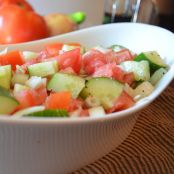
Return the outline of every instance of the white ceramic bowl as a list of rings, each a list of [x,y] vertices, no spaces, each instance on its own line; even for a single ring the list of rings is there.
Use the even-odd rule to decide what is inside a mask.
[[[117,43],[125,46],[138,53],[138,52],[150,50],[157,50],[162,56],[166,58],[166,61],[171,67],[167,74],[163,78],[157,86],[154,92],[149,97],[145,98],[139,102],[133,107],[127,110],[116,113],[114,113],[102,118],[87,118],[71,119],[49,118],[51,119],[42,118],[30,119],[32,118],[19,119],[9,118],[4,116],[0,117],[0,174],[66,174],[94,161],[115,148],[129,135],[136,121],[136,117],[135,113],[151,103],[167,86],[172,80],[174,76],[174,51],[173,47],[174,43],[174,34],[164,29],[158,27],[141,24],[119,23],[117,24],[113,24],[100,26],[77,31],[72,33],[29,43],[9,46],[9,49],[36,50],[40,49],[44,44],[58,41],[69,42],[79,42],[88,47],[99,45],[108,46]],[[4,47],[6,46],[1,46],[0,49]]]

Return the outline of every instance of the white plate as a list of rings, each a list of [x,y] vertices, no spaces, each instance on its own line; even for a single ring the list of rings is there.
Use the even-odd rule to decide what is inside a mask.
[[[166,58],[166,62],[170,65],[170,69],[157,86],[153,93],[139,102],[133,107],[127,110],[116,113],[114,113],[102,118],[79,118],[73,119],[61,118],[39,118],[33,119],[29,118],[21,119],[13,119],[4,116],[0,117],[0,167],[2,174],[48,174],[67,173],[75,170],[103,156],[120,144],[129,134],[133,127],[136,120],[135,113],[150,104],[168,85],[172,80],[174,76],[174,51],[173,47],[174,43],[174,34],[164,29],[157,27],[143,24],[123,23],[105,25],[81,30],[63,35],[55,37],[23,44],[10,45],[8,49],[35,50],[33,51],[39,50],[46,44],[58,41],[61,42],[79,42],[88,47],[92,47],[98,45],[109,46],[113,44],[118,44],[123,45],[138,53],[142,51],[154,50],[158,51],[161,56]],[[2,50],[6,45],[0,47]]]

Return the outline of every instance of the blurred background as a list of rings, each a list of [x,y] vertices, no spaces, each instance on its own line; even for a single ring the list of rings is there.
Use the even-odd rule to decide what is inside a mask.
[[[136,22],[156,25],[174,31],[174,0],[91,0],[93,1],[85,0],[26,0],[0,0],[0,31],[1,35],[0,40],[0,44],[10,44],[30,41],[58,35],[84,28],[99,25],[110,23],[125,22]]]
[[[163,27],[172,31],[174,31],[174,0],[106,0],[105,3],[105,18],[104,23],[115,22],[138,22],[156,25]]]
[[[89,2],[88,0],[76,0],[76,3],[71,3],[75,0],[51,0],[53,1],[46,0],[42,0],[42,6],[40,0],[28,0],[38,12],[43,15],[45,14],[58,12],[63,13],[71,13],[77,11],[84,11],[87,15],[86,21],[80,27],[83,28],[94,25],[97,25],[101,23],[120,22],[131,22],[134,11],[138,11],[137,17],[134,22],[138,22],[147,23],[158,25],[173,31],[174,29],[174,0],[94,0]],[[116,16],[113,21],[112,15]],[[115,15],[113,13],[115,7]],[[42,7],[43,4],[46,8]],[[104,19],[102,13],[104,13]]]

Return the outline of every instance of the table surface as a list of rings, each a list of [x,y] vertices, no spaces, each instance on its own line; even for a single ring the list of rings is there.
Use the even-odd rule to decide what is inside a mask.
[[[102,158],[91,164],[90,164],[75,172],[72,174],[173,174],[174,172],[174,106],[174,80],[165,91],[148,107],[138,114],[138,118],[136,123],[132,131],[125,141],[118,147],[108,154]]]

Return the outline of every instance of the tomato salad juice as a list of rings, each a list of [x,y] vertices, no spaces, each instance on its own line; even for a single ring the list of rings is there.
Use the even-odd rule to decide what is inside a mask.
[[[23,51],[16,50],[8,52],[4,50],[0,56],[0,114],[9,115],[13,117],[93,117],[104,116],[108,113],[117,112],[131,107],[139,100],[151,94],[154,89],[154,87],[167,71],[168,67],[158,53],[154,51],[143,52],[137,55],[129,50],[129,49],[119,45],[113,45],[107,48],[101,46],[97,46],[87,50],[83,46],[78,43],[54,43],[44,47],[44,49],[39,52]]]

